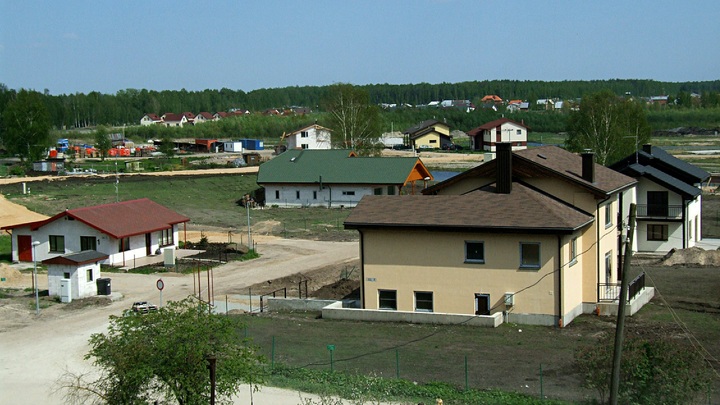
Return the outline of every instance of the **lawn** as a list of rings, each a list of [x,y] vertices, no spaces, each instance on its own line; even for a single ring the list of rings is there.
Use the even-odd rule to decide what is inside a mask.
[[[79,177],[66,177],[60,180],[33,182],[28,184],[32,194],[23,195],[18,184],[0,186],[0,190],[7,198],[32,210],[49,216],[57,214],[61,210],[134,199],[147,197],[158,203],[190,218],[190,226],[198,229],[218,227],[237,231],[247,228],[247,210],[236,203],[243,195],[257,189],[256,175],[198,175],[161,177],[149,176],[131,176],[121,177],[117,185],[114,177],[87,176]],[[343,222],[351,210],[316,208],[290,209],[267,207],[263,209],[250,210],[250,224],[265,233],[291,238],[295,237],[326,240],[357,240],[357,232],[343,230]]]

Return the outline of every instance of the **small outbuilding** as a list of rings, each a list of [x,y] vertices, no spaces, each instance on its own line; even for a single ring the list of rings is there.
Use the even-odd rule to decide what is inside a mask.
[[[94,250],[88,250],[55,257],[41,261],[48,267],[48,287],[50,296],[59,296],[62,294],[61,287],[63,280],[69,280],[70,286],[70,299],[76,299],[93,296],[98,294],[97,285],[97,279],[101,277],[100,268],[100,262],[104,260],[108,259],[108,255]]]

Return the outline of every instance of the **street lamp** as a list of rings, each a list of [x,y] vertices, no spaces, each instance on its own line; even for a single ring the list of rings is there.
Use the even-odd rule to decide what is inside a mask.
[[[33,251],[33,255],[34,269],[33,274],[35,295],[36,307],[36,315],[39,315],[40,311],[39,304],[38,279],[37,270],[36,250],[36,246],[40,245],[40,241],[35,241],[32,243]]]

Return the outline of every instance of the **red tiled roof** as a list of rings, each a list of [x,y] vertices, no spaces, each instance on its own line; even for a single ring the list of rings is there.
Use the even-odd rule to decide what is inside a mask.
[[[495,95],[486,95],[480,100],[483,102],[491,101],[496,102],[502,102],[503,100],[499,96]]]
[[[122,238],[171,228],[175,224],[188,222],[190,219],[144,197],[143,199],[133,200],[109,204],[67,210],[45,220],[13,225],[7,229],[29,226],[34,231],[47,224],[66,216],[84,223],[98,230],[115,238]]]
[[[198,115],[199,118],[200,116],[207,120],[211,120],[213,119],[213,115],[208,112],[200,112]]]
[[[150,113],[145,115],[151,119],[151,120],[156,121],[158,121],[162,120],[155,114]]]
[[[169,113],[164,114],[165,118],[163,119],[166,121],[182,121],[182,118],[185,117],[181,114]]]

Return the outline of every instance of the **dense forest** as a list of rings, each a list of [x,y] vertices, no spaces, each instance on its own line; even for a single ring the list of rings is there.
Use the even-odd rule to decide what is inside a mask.
[[[720,80],[700,82],[662,82],[650,80],[561,81],[560,82],[498,80],[432,84],[378,84],[358,86],[368,91],[372,104],[396,104],[399,108],[388,109],[382,114],[384,130],[403,130],[421,121],[432,118],[447,122],[452,128],[465,131],[506,114],[502,105],[497,106],[496,110],[482,107],[481,97],[493,93],[506,100],[517,99],[528,101],[535,111],[513,113],[512,118],[526,123],[536,132],[562,132],[565,128],[565,113],[544,111],[534,103],[537,99],[550,98],[568,101],[574,101],[589,93],[608,89],[619,95],[630,95],[634,97],[669,96],[669,105],[661,108],[656,106],[648,108],[648,119],[655,130],[685,125],[717,127],[720,123]],[[223,123],[212,123],[172,131],[172,137],[251,137],[262,138],[275,137],[309,123],[316,121],[322,124],[326,119],[321,102],[330,86],[291,87],[255,90],[247,92],[229,89],[194,91],[163,91],[128,89],[112,94],[103,94],[98,92],[52,95],[46,89],[42,94],[54,128],[72,130],[103,125],[126,128],[127,136],[158,137],[170,129],[136,127],[141,117],[147,113],[162,114],[168,112],[214,112],[238,109],[260,112],[270,108],[284,109],[293,106],[308,107],[314,112],[308,115],[285,117],[259,117],[255,114],[229,120]],[[469,100],[479,108],[469,114],[463,110],[418,107],[428,102],[446,100]],[[0,111],[17,92],[0,83]]]

